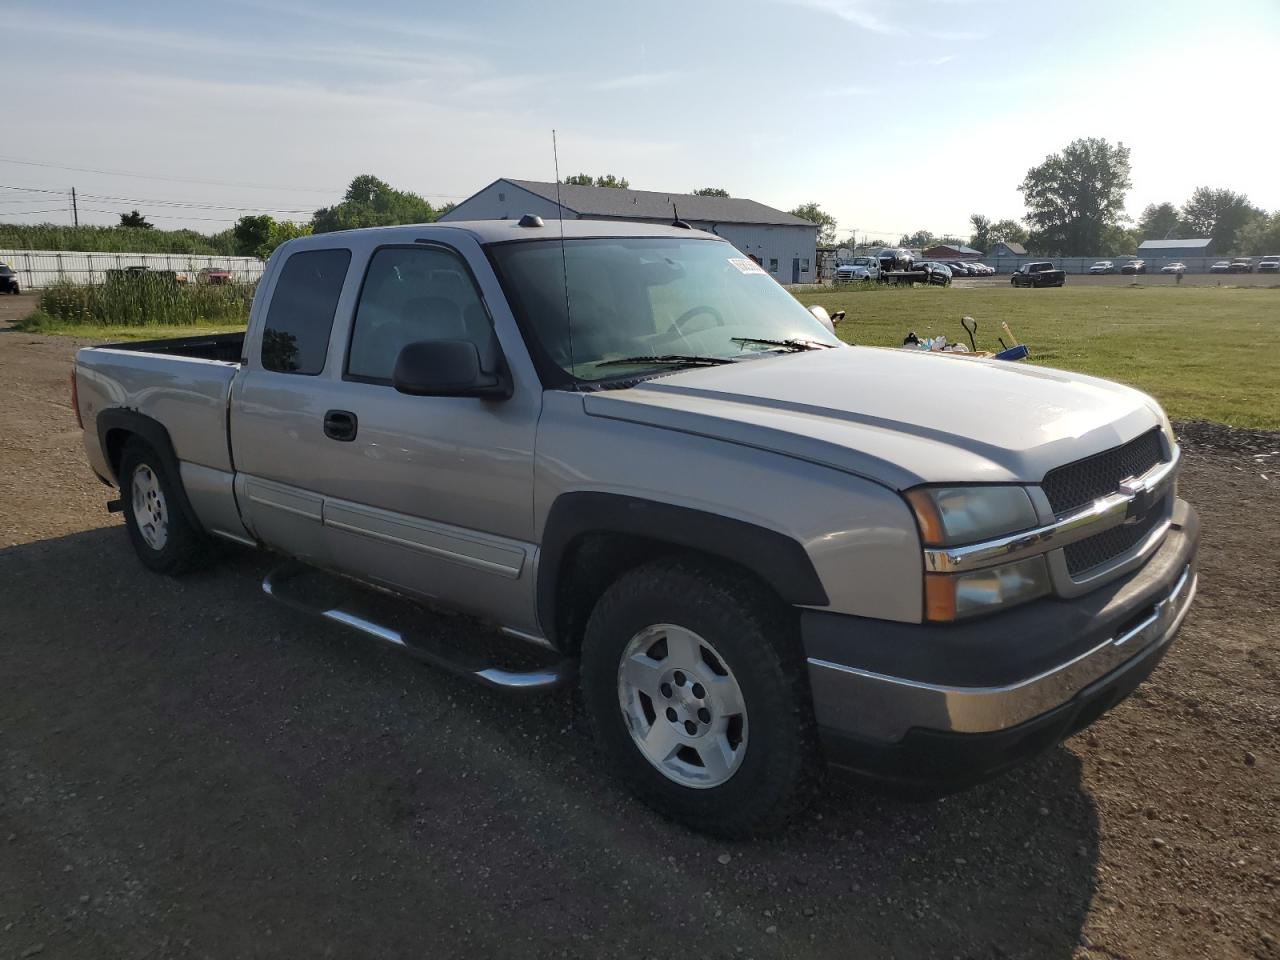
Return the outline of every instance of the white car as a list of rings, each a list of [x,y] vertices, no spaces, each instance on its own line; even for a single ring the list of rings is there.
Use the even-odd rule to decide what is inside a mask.
[[[1161,268],[1161,272],[1165,274],[1184,274],[1187,268],[1185,264],[1180,262],[1176,262],[1165,265]]]
[[[1089,273],[1095,275],[1111,274],[1115,272],[1115,267],[1113,261],[1107,260],[1101,260],[1092,265],[1089,269]]]
[[[836,271],[834,280],[836,284],[861,282],[868,282],[880,279],[881,269],[880,261],[876,257],[864,256],[858,256],[847,262],[838,265]]]

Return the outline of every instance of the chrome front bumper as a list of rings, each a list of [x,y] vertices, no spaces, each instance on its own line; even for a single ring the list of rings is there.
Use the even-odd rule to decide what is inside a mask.
[[[912,729],[975,734],[1003,730],[1019,725],[1071,700],[1077,693],[1141,655],[1152,653],[1169,642],[1179,629],[1196,592],[1197,576],[1193,564],[1187,563],[1173,587],[1139,618],[1131,618],[1116,634],[1069,661],[1018,682],[1000,686],[948,686],[903,679],[813,657],[808,658],[810,684],[821,725],[880,742],[900,741]]]

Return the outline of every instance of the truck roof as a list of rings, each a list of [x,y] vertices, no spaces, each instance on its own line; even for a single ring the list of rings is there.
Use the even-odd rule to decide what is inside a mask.
[[[492,220],[458,221],[362,228],[314,235],[289,241],[292,248],[322,246],[336,238],[356,234],[377,236],[380,241],[389,243],[406,242],[433,236],[440,238],[449,233],[467,233],[483,244],[539,239],[558,239],[562,234],[569,239],[633,237],[696,237],[706,239],[721,239],[708,232],[663,224],[628,221],[591,220],[544,218],[542,226],[521,227],[518,220]]]

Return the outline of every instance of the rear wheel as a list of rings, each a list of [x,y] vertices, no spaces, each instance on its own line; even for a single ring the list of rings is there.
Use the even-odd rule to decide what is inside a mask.
[[[692,560],[665,559],[629,571],[606,591],[588,621],[582,656],[583,696],[601,752],[616,775],[647,803],[661,813],[696,829],[733,838],[774,827],[797,809],[818,766],[803,660],[793,618],[760,584],[744,574]]]
[[[126,527],[135,552],[144,565],[155,572],[177,575],[196,567],[205,557],[207,542],[205,535],[188,520],[178,501],[177,480],[169,475],[160,458],[148,444],[137,438],[128,441],[122,456],[119,475]]]

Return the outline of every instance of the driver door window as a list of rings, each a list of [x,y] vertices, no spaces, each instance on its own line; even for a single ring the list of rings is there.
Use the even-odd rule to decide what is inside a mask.
[[[395,362],[402,348],[411,343],[434,340],[466,340],[474,343],[483,358],[494,349],[494,336],[489,315],[466,266],[456,253],[446,249],[426,246],[381,248],[372,256],[362,288],[353,324],[344,379],[390,385]]]

